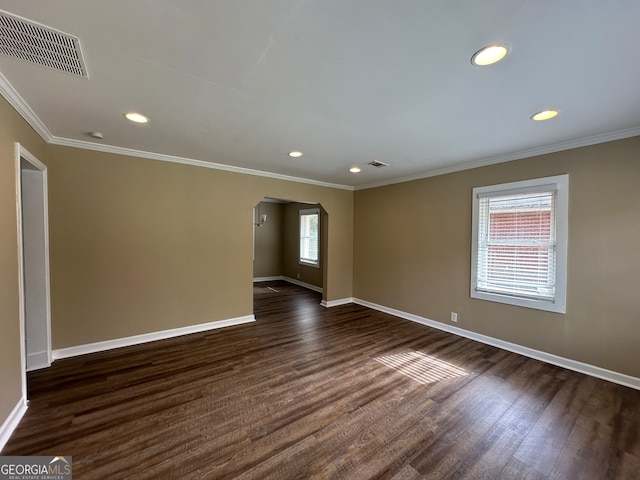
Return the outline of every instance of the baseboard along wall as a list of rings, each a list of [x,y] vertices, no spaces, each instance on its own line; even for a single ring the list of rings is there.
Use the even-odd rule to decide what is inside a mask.
[[[48,351],[41,351],[43,352],[32,353],[27,355],[27,371],[33,371],[41,369],[50,367],[51,365]]]
[[[640,378],[605,369],[600,367],[570,359],[509,342],[432,320],[427,318],[356,298],[332,301],[336,306],[351,302],[360,305],[411,321],[483,343],[551,364],[638,390],[640,390]]]
[[[53,350],[52,355],[54,360],[88,354],[134,345],[200,332],[231,326],[255,322],[254,314],[246,316],[223,320],[189,326],[137,335],[123,338],[104,341],[71,347]]]
[[[270,281],[282,280],[308,289],[319,293],[323,293],[323,288],[289,277],[285,276],[271,276],[267,277],[255,277],[252,282],[256,283]]]
[[[28,403],[25,397],[21,397],[18,402],[0,428],[0,454],[26,412],[28,407]]]
[[[377,310],[388,314],[443,331],[490,345],[528,357],[571,370],[635,389],[640,391],[640,378],[631,376],[592,365],[509,342],[503,340],[442,323],[423,317],[353,297],[327,301],[322,299],[321,306],[330,308],[353,303]],[[277,280],[283,280],[308,288],[310,287],[301,282],[285,277],[278,277]]]

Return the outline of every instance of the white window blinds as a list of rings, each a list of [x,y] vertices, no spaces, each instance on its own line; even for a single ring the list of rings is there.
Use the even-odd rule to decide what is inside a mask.
[[[476,286],[477,291],[545,301],[555,301],[556,259],[556,215],[557,193],[554,184],[533,189],[523,189],[519,192],[507,192],[478,194],[478,244],[476,273],[477,277]]]

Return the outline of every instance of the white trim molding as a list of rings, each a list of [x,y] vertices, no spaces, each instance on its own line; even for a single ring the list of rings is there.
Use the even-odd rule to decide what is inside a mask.
[[[23,234],[22,190],[21,173],[21,146],[17,141],[15,144],[15,187],[16,195],[17,243],[18,265],[18,286],[19,314],[20,361],[21,363],[20,371],[21,377],[21,394],[24,399],[28,397],[27,389],[26,366],[26,323],[25,300],[25,278]]]
[[[28,367],[26,369],[28,372],[42,369],[47,368],[51,366],[50,355],[50,351],[42,351],[40,352],[32,353],[27,355],[28,358],[27,363]]]
[[[256,283],[272,281],[284,280],[286,278],[285,277],[281,275],[280,276],[276,276],[258,277],[254,277],[252,282]]]
[[[339,299],[330,301],[322,300],[321,305],[322,306],[328,308],[344,305],[354,303],[356,303],[352,297],[348,297],[348,298]]]
[[[61,137],[53,135],[5,76],[0,71],[0,93],[37,133],[49,144],[135,157],[169,162],[246,174],[326,187],[354,191],[354,186],[337,184],[299,177],[217,163],[177,156],[139,150]]]
[[[17,251],[19,259],[18,265],[19,295],[20,344],[21,356],[22,395],[26,400],[28,396],[27,387],[27,357],[26,346],[27,342],[26,313],[25,257],[23,219],[23,198],[22,159],[30,164],[41,173],[42,213],[41,223],[42,227],[43,258],[44,262],[43,268],[44,294],[45,308],[43,321],[46,325],[46,351],[37,353],[33,355],[29,355],[29,359],[37,362],[38,368],[45,368],[51,365],[51,318],[49,248],[48,185],[48,175],[47,166],[43,163],[23,146],[18,142],[14,143],[15,171],[17,226]],[[2,81],[3,77],[0,73],[0,90],[2,90]]]
[[[141,344],[180,336],[195,333],[248,323],[255,322],[255,315],[246,316],[183,327],[137,335],[123,338],[104,341],[54,350],[53,355],[54,360],[73,357],[87,354],[100,352],[123,347]]]
[[[423,317],[356,298],[354,298],[353,303],[360,305],[427,326],[496,347],[551,364],[608,381],[635,389],[640,391],[640,378],[605,369],[600,367],[559,356],[502,340],[439,322]]]
[[[400,183],[447,174],[479,167],[537,156],[636,136],[640,136],[640,127],[634,127],[613,131],[553,144],[465,162],[438,168],[434,168],[415,174],[382,181],[354,186],[350,185],[337,184],[269,172],[170,155],[96,143],[86,141],[55,136],[49,130],[1,72],[0,74],[0,93],[47,143],[56,145],[157,160],[215,169],[284,180],[352,191],[372,188]]]
[[[45,125],[2,73],[0,73],[0,93],[40,136],[48,143],[52,140],[53,136]]]
[[[294,279],[290,277],[284,276],[255,277],[253,280],[254,283],[273,281],[277,281],[281,280],[293,284],[300,286],[319,293],[324,293],[323,288]]]
[[[353,191],[354,187],[352,186],[337,184],[276,173],[229,165],[189,158],[153,152],[144,151],[104,144],[97,144],[89,141],[70,139],[56,136],[52,136],[47,140],[49,144],[68,147],[134,157],[156,160],[207,168],[270,178],[331,188]]]
[[[319,293],[323,293],[323,288],[303,282],[299,280],[284,276],[283,275],[283,280],[288,282],[308,289]]]
[[[1,452],[26,412],[28,407],[28,403],[26,397],[22,396],[0,428],[0,452]]]
[[[527,149],[496,156],[473,160],[439,168],[431,169],[421,173],[396,178],[384,181],[355,186],[356,191],[412,181],[432,177],[438,176],[500,163],[529,158],[592,145],[628,138],[640,135],[640,127],[632,127],[630,128],[602,133],[587,137],[582,137],[577,139],[534,148]]]

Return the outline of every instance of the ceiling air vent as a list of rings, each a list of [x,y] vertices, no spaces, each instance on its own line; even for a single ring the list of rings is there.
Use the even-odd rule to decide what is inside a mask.
[[[374,160],[370,162],[369,161],[368,165],[376,167],[376,168],[380,168],[389,166],[389,164],[376,160]]]
[[[88,77],[85,65],[82,56],[78,38],[22,18],[0,10],[0,53],[15,58],[33,63],[77,76]]]

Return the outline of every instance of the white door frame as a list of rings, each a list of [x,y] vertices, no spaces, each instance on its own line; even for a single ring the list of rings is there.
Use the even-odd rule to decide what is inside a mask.
[[[48,204],[48,188],[47,167],[19,143],[15,142],[16,199],[17,219],[19,293],[20,340],[22,375],[22,388],[23,398],[27,399],[27,389],[26,374],[27,368],[26,357],[27,353],[25,343],[27,339],[25,301],[26,301],[24,264],[25,256],[23,234],[23,223],[22,170],[21,161],[25,160],[41,173],[42,179],[43,215],[44,253],[44,263],[42,267],[44,271],[45,305],[46,338],[47,358],[47,366],[50,366],[52,358],[51,337],[50,281],[49,258]]]

